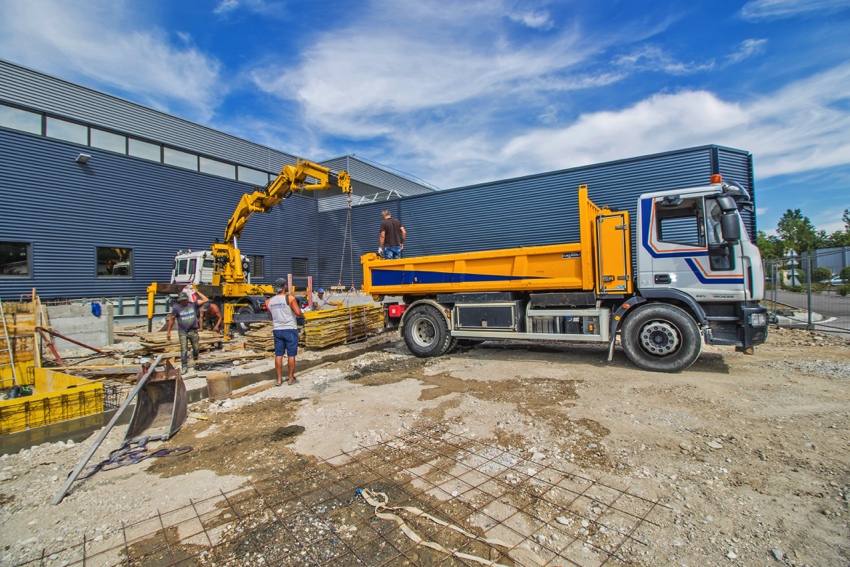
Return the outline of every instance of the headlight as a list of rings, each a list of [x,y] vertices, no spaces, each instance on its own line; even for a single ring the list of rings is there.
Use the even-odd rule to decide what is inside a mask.
[[[766,313],[754,313],[749,316],[749,322],[750,326],[755,327],[762,327],[766,326],[767,322]]]

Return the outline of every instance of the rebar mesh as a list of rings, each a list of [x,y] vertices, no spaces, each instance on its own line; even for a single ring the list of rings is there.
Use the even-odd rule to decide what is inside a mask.
[[[20,565],[56,564],[94,566],[269,565],[373,566],[542,565],[602,566],[631,564],[623,545],[649,545],[640,535],[642,525],[663,523],[671,509],[652,497],[648,497],[567,466],[540,464],[508,450],[441,427],[416,431],[322,461],[303,457],[268,477],[138,522],[121,526],[119,538],[94,542],[85,540],[70,546],[67,537],[59,548],[45,548],[34,558]],[[365,500],[362,491],[386,494],[388,511],[399,520],[377,517],[375,508]]]

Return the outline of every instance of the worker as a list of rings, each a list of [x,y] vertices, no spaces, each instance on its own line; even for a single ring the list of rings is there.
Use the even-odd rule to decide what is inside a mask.
[[[181,351],[181,370],[184,375],[188,372],[188,347],[190,342],[193,350],[193,363],[199,359],[199,339],[198,335],[199,321],[198,308],[210,300],[201,292],[196,289],[198,299],[197,303],[189,301],[188,293],[182,292],[178,295],[178,303],[172,308],[167,327],[167,340],[171,341],[171,330],[176,320],[178,325],[178,335]]]
[[[320,310],[330,308],[336,304],[329,302],[329,297],[325,297],[325,291],[323,288],[319,288],[313,295],[312,302],[312,310]]]
[[[206,327],[215,332],[221,332],[221,329],[223,318],[221,311],[216,303],[212,302],[206,302],[201,308],[200,330],[204,330],[206,320]]]
[[[406,231],[399,220],[392,218],[389,210],[382,210],[383,221],[381,222],[378,255],[386,259],[394,259],[401,258],[401,252],[404,247],[404,243],[406,236]]]
[[[275,281],[274,288],[276,295],[268,299],[265,307],[272,317],[275,354],[275,368],[277,377],[276,386],[282,386],[282,378],[283,356],[287,354],[288,376],[288,384],[292,385],[298,382],[295,376],[296,359],[299,337],[296,318],[304,316],[294,295],[289,294],[287,280],[280,278]]]

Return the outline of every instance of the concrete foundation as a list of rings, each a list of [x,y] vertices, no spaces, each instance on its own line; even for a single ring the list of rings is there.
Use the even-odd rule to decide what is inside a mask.
[[[85,344],[97,348],[112,344],[113,340],[113,304],[101,304],[101,314],[99,318],[92,314],[91,304],[85,305],[64,305],[47,307],[50,326],[54,331]],[[53,338],[59,353],[68,352],[86,351],[78,346],[58,338]]]

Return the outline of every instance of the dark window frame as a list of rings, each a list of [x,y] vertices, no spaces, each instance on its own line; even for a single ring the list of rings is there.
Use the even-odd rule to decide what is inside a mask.
[[[33,261],[33,246],[32,242],[28,241],[4,240],[0,240],[0,245],[7,244],[11,244],[24,246],[26,250],[26,264],[27,274],[8,274],[0,272],[0,278],[7,279],[16,279],[20,280],[27,279],[32,279],[34,270]]]
[[[94,246],[95,274],[96,279],[134,279],[134,248],[121,246],[98,246]],[[116,250],[129,251],[128,259],[116,261],[112,268],[112,273],[102,273],[100,268],[101,262],[100,250]],[[129,273],[125,274],[115,274],[114,272],[116,265],[125,262],[129,265]],[[105,260],[106,265],[112,260]]]

